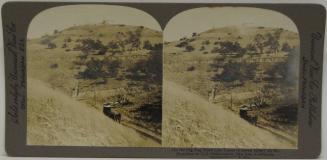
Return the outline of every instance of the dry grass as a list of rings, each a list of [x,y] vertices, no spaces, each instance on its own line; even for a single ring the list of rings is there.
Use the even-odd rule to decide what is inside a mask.
[[[222,106],[212,104],[197,94],[190,92],[187,88],[170,81],[164,81],[164,100],[163,121],[163,146],[170,147],[198,147],[231,148],[249,148],[290,149],[297,148],[297,145],[289,142],[265,130],[256,127],[245,121],[230,111],[223,109]]]
[[[27,145],[38,145],[83,146],[158,146],[159,144],[147,138],[142,136],[132,129],[124,127],[105,116],[96,110],[78,101],[73,99],[61,91],[55,89],[51,89],[50,86],[41,81],[28,78],[28,91],[27,114]]]

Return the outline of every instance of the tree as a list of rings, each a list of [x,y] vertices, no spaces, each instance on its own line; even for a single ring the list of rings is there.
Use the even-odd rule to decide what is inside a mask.
[[[278,40],[279,40],[281,35],[283,31],[283,28],[281,28],[277,30],[274,32],[274,37]]]
[[[260,109],[266,107],[267,107],[273,103],[271,102],[273,98],[278,96],[274,89],[275,87],[274,85],[270,84],[265,84],[264,86],[260,88],[260,90],[256,93],[255,97],[254,97],[250,99],[250,103],[255,104],[253,105],[257,108],[255,109]]]
[[[212,78],[213,81],[220,81],[229,82],[238,81],[242,82],[246,80],[250,80],[254,79],[256,71],[257,65],[255,64],[249,64],[242,62],[231,62],[226,64],[221,68],[223,68],[223,72],[220,74],[215,74]]]
[[[163,47],[163,44],[161,43],[157,43],[153,45],[152,50],[159,51],[161,51]]]
[[[106,71],[107,76],[112,77],[116,77],[118,73],[119,69],[120,65],[121,67],[121,62],[118,60],[111,60],[107,58],[106,57],[103,61],[104,65],[105,65]]]
[[[141,42],[140,39],[142,30],[143,29],[139,28],[134,32],[131,31],[127,32],[128,36],[128,40],[127,38],[126,43],[131,44],[132,46],[131,50],[132,48],[136,48],[139,49],[140,47]]]
[[[161,83],[162,79],[162,57],[161,50],[154,50],[149,52],[150,56],[148,59],[144,59],[140,60],[133,65],[133,66],[128,69],[129,74],[130,74],[127,78],[137,81],[143,80],[144,81],[150,81],[156,83]]]
[[[82,52],[88,53],[89,52],[95,50],[99,50],[105,47],[100,40],[95,40],[88,38],[83,40],[82,39],[82,43],[81,41],[82,45],[81,48]]]
[[[292,47],[286,42],[284,43],[283,44],[281,49],[283,52],[287,52],[288,53],[292,51]]]
[[[96,79],[100,77],[103,77],[105,73],[103,69],[103,62],[100,60],[94,59],[92,58],[91,60],[86,63],[86,69],[84,71],[80,72],[79,73],[80,76],[85,79]]]
[[[256,46],[252,44],[248,44],[246,47],[247,52],[252,53],[256,53],[257,51],[257,50]]]
[[[254,44],[259,50],[262,55],[263,53],[265,39],[263,35],[261,34],[257,34],[254,39]]]
[[[266,41],[264,42],[264,46],[268,46],[269,48],[269,52],[272,53],[277,53],[279,50],[280,45],[278,39],[274,36],[272,34],[268,33],[266,36]]]
[[[143,49],[152,50],[152,45],[150,41],[148,40],[146,40],[145,42],[144,40]]]
[[[220,46],[221,47],[217,47],[213,48],[212,53],[220,53],[227,54],[234,53],[241,54],[245,53],[245,49],[242,48],[238,42],[224,41],[223,42],[219,42]]]
[[[291,51],[286,60],[286,61],[279,62],[265,72],[272,80],[279,82],[282,84],[288,85],[288,86],[296,84],[297,83],[293,83],[298,79],[298,73],[296,70],[298,67],[298,59],[299,53],[298,49],[293,49],[295,50],[291,50]]]

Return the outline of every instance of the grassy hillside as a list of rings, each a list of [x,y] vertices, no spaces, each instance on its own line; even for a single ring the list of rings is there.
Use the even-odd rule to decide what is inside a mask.
[[[224,110],[221,106],[214,105],[196,93],[189,92],[187,88],[183,86],[170,81],[164,81],[164,99],[163,120],[163,132],[162,137],[163,141],[162,145],[166,147],[193,147],[216,148],[241,148],[280,149],[292,149],[297,148],[296,139],[284,139],[280,136],[269,131],[253,126],[228,110]]]
[[[132,129],[124,127],[109,119],[95,109],[91,108],[84,104],[71,98],[61,91],[56,89],[51,89],[49,85],[39,80],[32,79],[28,79],[28,95],[27,124],[27,145],[44,145],[83,146],[158,146],[160,145],[140,135]]]
[[[123,99],[126,103],[119,106],[116,110],[123,114],[122,118],[123,124],[130,124],[146,130],[159,136],[161,135],[161,109],[162,57],[162,33],[142,26],[113,25],[109,24],[96,24],[92,25],[75,26],[59,31],[55,30],[53,34],[43,36],[36,39],[29,39],[27,43],[27,76],[34,79],[40,80],[48,84],[54,89],[59,89],[64,93],[81,102],[102,112],[102,104],[108,102],[115,102]]]
[[[258,116],[258,124],[282,131],[295,137],[297,136],[297,131],[298,69],[299,47],[299,34],[280,28],[252,27],[242,27],[232,26],[230,27],[216,28],[200,33],[195,33],[190,37],[183,37],[179,41],[169,42],[165,42],[164,49],[164,77],[168,80],[183,85],[191,92],[196,93],[211,102],[233,111],[238,115],[240,107],[244,105],[253,106],[254,114]]]

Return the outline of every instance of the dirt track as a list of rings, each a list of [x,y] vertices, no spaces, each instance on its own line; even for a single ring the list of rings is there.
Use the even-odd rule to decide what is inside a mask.
[[[164,96],[163,101],[164,105],[163,110],[163,133],[162,141],[164,146],[177,147],[207,147],[230,148],[256,148],[287,149],[296,148],[296,145],[289,142],[267,131],[254,126],[250,124],[233,113],[220,107],[210,103],[207,100],[196,94],[191,92],[186,88],[180,85],[164,79]]]
[[[75,146],[159,146],[160,144],[155,141],[140,134],[134,130],[117,123],[105,116],[100,112],[93,108],[74,99],[58,90],[52,89],[46,84],[41,81],[29,78],[28,79],[28,99],[27,108],[28,116],[27,139],[27,145],[52,145]]]

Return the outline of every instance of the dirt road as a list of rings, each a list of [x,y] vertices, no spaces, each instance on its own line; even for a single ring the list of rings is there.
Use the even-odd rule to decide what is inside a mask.
[[[78,101],[56,89],[53,89],[43,82],[35,79],[28,78],[28,93],[27,112],[28,116],[27,137],[27,145],[52,145],[75,146],[159,146],[159,143],[142,135],[134,130],[117,123],[105,116],[97,110]]]
[[[207,147],[230,148],[257,148],[286,149],[295,148],[297,146],[267,131],[254,126],[250,124],[233,113],[209,102],[207,100],[196,94],[191,92],[186,88],[180,85],[164,79],[164,94],[163,101],[164,105],[163,110],[163,133],[162,138],[163,146],[178,147]]]

